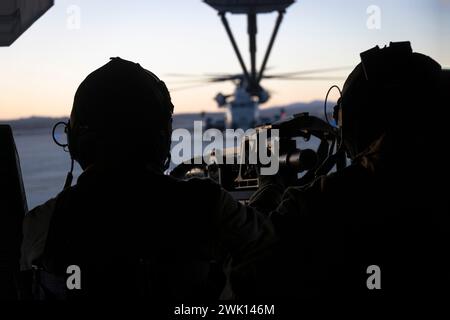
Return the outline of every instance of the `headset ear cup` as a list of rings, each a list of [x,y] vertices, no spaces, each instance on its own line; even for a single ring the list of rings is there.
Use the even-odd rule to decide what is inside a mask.
[[[73,131],[71,128],[70,119],[67,125],[67,135],[68,147],[71,158],[78,161],[78,155],[77,144],[74,136]]]
[[[163,170],[165,171],[170,168],[171,158],[171,152],[172,132],[172,120],[171,118],[168,122],[167,127],[167,131],[163,131],[162,134],[162,140],[160,141],[165,141],[164,151],[165,157],[163,165]]]
[[[161,132],[160,130],[160,138],[161,144],[158,146],[160,154],[160,162],[162,166],[163,171],[167,170],[170,165],[171,157],[170,151],[171,141],[171,131],[162,130]]]
[[[333,119],[334,119],[337,126],[341,126],[340,125],[341,122],[339,118],[340,114],[341,104],[340,99],[339,99],[337,104],[334,106],[333,113]]]

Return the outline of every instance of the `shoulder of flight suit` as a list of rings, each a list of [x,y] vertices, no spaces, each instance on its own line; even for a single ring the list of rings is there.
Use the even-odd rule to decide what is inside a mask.
[[[339,197],[348,191],[348,188],[359,174],[360,168],[355,166],[351,166],[339,171],[335,172],[325,176],[320,176],[312,182],[304,186],[287,188],[282,197],[281,203],[270,215],[272,221],[279,236],[293,242],[297,241],[313,243],[322,241],[318,237],[327,233],[328,228],[337,228],[342,217],[334,211],[335,205],[339,205],[337,201],[345,201]]]
[[[59,200],[63,196],[75,189],[76,185],[62,191],[55,197],[50,199],[43,204],[36,207],[28,212],[25,216],[23,222],[23,236],[21,250],[20,267],[22,271],[29,270],[33,267],[31,266],[40,260],[44,251],[46,244],[51,221],[53,217]]]
[[[275,240],[275,233],[272,224],[269,219],[254,208],[245,205],[234,199],[229,192],[228,192],[215,182],[210,179],[202,179],[195,178],[185,181],[180,181],[188,188],[195,191],[198,195],[206,198],[204,204],[208,205],[208,210],[210,214],[214,246],[219,259],[223,258],[222,254],[231,254],[235,264],[248,262],[266,250]]]
[[[219,185],[210,179],[202,179],[194,178],[183,182],[186,187],[196,191],[200,197],[204,197],[209,207],[212,220],[212,225],[217,243],[233,255],[248,255],[251,251],[260,249],[265,245],[267,241],[271,242],[274,235],[272,226],[269,220],[262,214],[253,208],[242,204],[236,200],[225,190]]]
[[[359,165],[352,165],[344,169],[326,176],[319,177],[311,183],[301,187],[291,187],[287,188],[282,197],[280,204],[276,210],[277,214],[286,216],[293,215],[305,215],[312,211],[318,211],[325,205],[329,204],[325,200],[333,201],[336,195],[351,191],[352,188],[358,188],[359,181],[364,180],[369,174],[366,169]]]
[[[241,298],[261,296],[264,297],[269,295],[268,291],[267,281],[271,279],[268,264],[277,244],[277,239],[273,225],[267,215],[259,212],[256,208],[245,205],[234,199],[227,191],[220,189],[220,193],[218,201],[215,205],[214,211],[216,215],[216,227],[219,243],[217,248],[222,249],[231,256],[231,261],[229,265],[229,282],[232,291],[224,290],[222,298],[236,297]]]
[[[232,195],[211,179],[192,178],[188,180],[171,179],[178,190],[187,190],[189,195],[195,194],[196,198],[195,206],[203,206],[202,210],[207,212],[212,239],[213,260],[220,262],[229,261],[227,272],[232,290],[228,285],[221,298],[230,297],[234,294],[243,295],[249,290],[254,290],[259,282],[265,278],[266,274],[262,275],[261,268],[262,263],[273,250],[276,240],[274,229],[270,219],[252,207],[246,206],[233,198]]]
[[[23,222],[23,238],[21,248],[21,255],[20,266],[22,271],[30,270],[32,266],[43,254],[49,228],[50,222],[54,212],[57,198],[53,198],[41,205],[36,207],[25,215]]]

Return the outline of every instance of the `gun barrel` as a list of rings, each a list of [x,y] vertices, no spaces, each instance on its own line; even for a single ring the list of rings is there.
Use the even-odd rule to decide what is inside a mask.
[[[315,151],[311,149],[306,149],[302,150],[298,149],[293,150],[295,151],[290,152],[280,155],[279,160],[280,166],[288,167],[297,171],[301,172],[312,169],[316,166],[318,160],[317,155]]]

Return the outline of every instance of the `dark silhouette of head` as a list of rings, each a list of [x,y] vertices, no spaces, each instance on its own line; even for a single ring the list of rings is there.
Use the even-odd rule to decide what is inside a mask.
[[[352,159],[365,150],[375,141],[383,135],[387,134],[399,137],[407,137],[414,138],[414,129],[423,128],[434,114],[430,109],[435,107],[437,96],[437,90],[441,75],[441,66],[435,61],[429,57],[419,53],[413,53],[409,41],[399,43],[391,43],[389,47],[382,48],[376,47],[361,54],[362,62],[356,66],[347,79],[342,92],[339,121],[343,131],[343,138],[348,154]]]
[[[443,101],[447,106],[450,102],[450,69],[445,69],[442,71],[441,86],[441,93],[443,100]]]
[[[442,136],[442,139],[446,141],[443,142],[442,147],[448,144],[448,140],[447,142],[446,139],[448,135],[448,124],[450,120],[450,107],[449,109],[450,101],[450,69],[443,69],[442,71],[440,91],[440,102],[439,104],[440,108],[436,111],[437,117],[436,126],[440,126],[438,130],[436,127],[435,131]]]
[[[170,158],[170,143],[171,139],[173,106],[169,92],[164,83],[149,71],[143,68],[138,64],[118,58],[112,58],[110,62],[92,73],[81,83],[75,95],[68,131],[69,148],[72,158],[80,163],[81,167],[85,169],[92,164],[101,163],[112,165],[150,165],[158,171],[162,171]]]

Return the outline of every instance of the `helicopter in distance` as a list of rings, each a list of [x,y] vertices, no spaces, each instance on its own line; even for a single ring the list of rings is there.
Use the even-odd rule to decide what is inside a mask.
[[[214,83],[230,81],[235,85],[234,93],[226,94],[221,92],[217,93],[214,99],[219,109],[225,109],[225,121],[223,126],[219,121],[217,124],[207,123],[207,127],[212,127],[220,129],[229,128],[235,129],[240,128],[245,130],[267,122],[264,118],[260,117],[259,106],[269,101],[271,97],[271,92],[263,87],[259,84],[256,90],[250,91],[248,82],[244,74],[220,74],[207,76],[190,76],[195,79],[186,80],[187,83],[194,81],[198,84],[172,88],[172,91],[179,91],[203,86]],[[325,80],[341,80],[345,77],[333,76],[314,77],[309,74],[321,73],[349,69],[346,67],[338,67],[340,68],[318,69],[268,75],[264,75],[262,79],[275,80],[307,81],[316,80],[320,81]],[[171,74],[173,76],[183,76]]]
[[[187,77],[186,82],[197,82],[197,85],[191,85],[172,89],[172,91],[183,90],[214,83],[231,81],[236,86],[232,94],[217,93],[214,99],[219,107],[226,109],[224,122],[213,124],[208,120],[206,126],[221,129],[230,128],[235,129],[240,128],[244,130],[254,127],[265,122],[260,116],[259,105],[268,102],[271,96],[270,91],[265,89],[261,84],[262,79],[295,80],[342,80],[342,77],[310,77],[311,74],[330,72],[349,68],[348,67],[310,70],[269,75],[265,74],[267,63],[287,8],[295,2],[294,0],[207,0],[203,1],[217,11],[242,69],[242,73],[234,74],[214,74],[195,76],[172,74],[173,77]],[[257,14],[279,12],[259,71],[256,66],[256,54]],[[250,69],[246,66],[227,19],[226,13],[237,14],[245,14],[247,18],[250,58]]]

